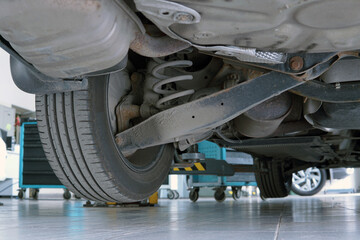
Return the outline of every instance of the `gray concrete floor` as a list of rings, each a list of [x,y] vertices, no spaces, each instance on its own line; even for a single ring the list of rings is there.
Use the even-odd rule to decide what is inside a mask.
[[[135,239],[193,239],[221,239],[314,239],[360,239],[360,195],[339,195],[304,198],[292,196],[284,199],[262,201],[258,197],[244,198],[235,202],[231,198],[220,204],[211,199],[201,199],[196,203],[192,203],[188,200],[160,200],[158,207],[99,208],[82,208],[83,201],[75,200],[66,201],[60,200],[61,194],[59,199],[22,200],[12,199],[0,199],[5,205],[0,207],[0,239],[12,240],[17,239],[122,239],[130,240]]]

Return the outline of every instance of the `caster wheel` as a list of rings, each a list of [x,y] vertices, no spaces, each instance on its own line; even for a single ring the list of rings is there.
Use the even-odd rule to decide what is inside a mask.
[[[79,200],[80,198],[81,200],[81,197],[75,194],[74,193],[74,198]]]
[[[192,202],[196,202],[198,200],[199,196],[199,190],[193,189],[192,189],[189,194],[189,197]]]
[[[18,198],[21,199],[25,198],[24,197],[24,191],[23,190],[19,190],[18,194]]]
[[[169,189],[167,193],[167,198],[170,199],[174,199],[175,197],[175,193],[171,190]]]
[[[65,192],[63,193],[63,197],[66,201],[67,200],[71,199],[71,194],[69,190],[65,190]]]
[[[234,200],[236,200],[240,199],[241,195],[241,188],[233,188],[232,191],[232,196]]]
[[[39,191],[39,189],[30,189],[29,193],[30,197],[36,200],[38,199]]]
[[[179,195],[178,191],[175,190],[173,191],[175,195],[175,199],[179,199]]]
[[[214,196],[214,197],[217,202],[223,202],[226,198],[225,192],[223,190],[219,189],[215,191]]]

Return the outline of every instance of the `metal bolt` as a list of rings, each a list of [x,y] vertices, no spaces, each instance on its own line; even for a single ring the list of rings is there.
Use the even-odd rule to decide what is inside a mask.
[[[173,20],[179,23],[185,23],[183,24],[191,23],[193,22],[195,18],[192,14],[185,12],[176,12],[173,17]]]
[[[239,83],[240,81],[240,75],[236,73],[232,73],[226,76],[227,80],[225,81],[224,82],[224,89],[229,88]]]
[[[292,57],[289,62],[290,68],[295,71],[298,71],[302,69],[304,65],[304,61],[302,57],[298,56],[294,56],[296,57]]]
[[[122,138],[118,137],[116,137],[115,140],[118,145],[122,145],[124,142],[124,140]]]
[[[228,75],[227,78],[229,80],[239,80],[240,79],[240,75],[235,73],[232,73]]]

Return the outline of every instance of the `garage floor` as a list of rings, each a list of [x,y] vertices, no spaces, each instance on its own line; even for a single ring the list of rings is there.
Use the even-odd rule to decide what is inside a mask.
[[[360,195],[354,195],[348,196],[338,195],[332,196],[304,198],[298,197],[289,197],[285,199],[263,201],[258,198],[244,198],[236,202],[230,199],[222,203],[217,203],[212,199],[201,199],[196,203],[192,203],[188,200],[160,200],[160,206],[156,207],[98,208],[82,208],[83,201],[75,200],[67,201],[51,199],[30,200],[0,199],[4,204],[0,209],[0,239],[98,239],[148,239],[182,239],[221,239],[332,239],[360,239]]]

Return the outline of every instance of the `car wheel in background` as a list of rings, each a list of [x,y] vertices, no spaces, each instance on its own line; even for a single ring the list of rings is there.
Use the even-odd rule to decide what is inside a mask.
[[[292,185],[291,190],[295,193],[302,196],[310,196],[316,194],[321,191],[324,186],[326,182],[327,177],[326,170],[317,168],[316,167],[312,167],[297,172],[292,174]]]

